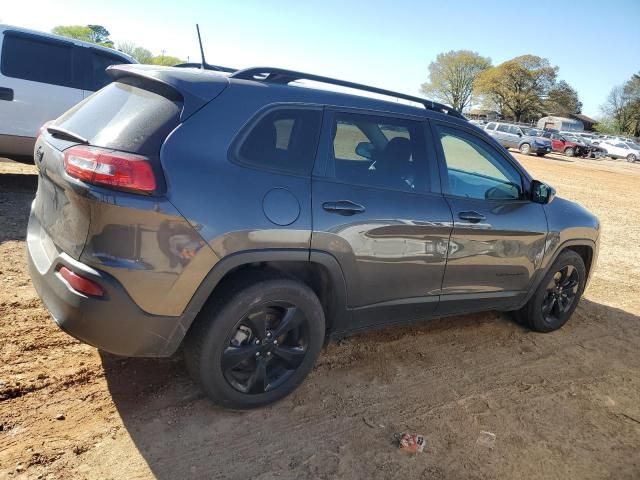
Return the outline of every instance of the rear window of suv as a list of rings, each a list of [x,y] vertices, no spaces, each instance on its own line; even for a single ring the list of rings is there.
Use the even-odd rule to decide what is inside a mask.
[[[67,112],[56,121],[55,125],[87,139],[90,145],[146,155],[158,155],[163,141],[178,124],[182,106],[182,102],[178,94],[156,83],[134,78],[126,78],[110,84],[90,96]]]

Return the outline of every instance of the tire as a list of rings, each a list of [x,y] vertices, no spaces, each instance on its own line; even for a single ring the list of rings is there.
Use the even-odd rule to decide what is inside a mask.
[[[627,161],[631,163],[635,162],[636,160],[636,156],[633,154],[629,154],[627,157]]]
[[[564,154],[569,157],[574,157],[575,153],[575,151],[572,147],[568,147],[568,148],[564,150]]]
[[[526,143],[524,143],[519,146],[519,150],[521,154],[525,155],[529,155],[531,152],[531,148],[530,144]]]
[[[315,293],[308,286],[291,279],[269,277],[248,283],[236,282],[230,287],[216,293],[216,297],[201,313],[196,323],[190,330],[185,343],[185,362],[190,375],[203,389],[209,398],[218,404],[231,409],[245,409],[259,407],[275,402],[292,392],[304,379],[311,370],[324,342],[325,334],[325,321],[323,309]]]
[[[586,270],[583,260],[575,251],[565,250],[558,257],[540,283],[534,294],[525,306],[516,313],[516,317],[523,323],[527,325],[534,331],[545,333],[559,329],[568,321],[577,306],[584,290],[586,279]],[[561,287],[564,283],[565,288],[557,288],[558,283]],[[571,303],[566,303],[568,299]]]

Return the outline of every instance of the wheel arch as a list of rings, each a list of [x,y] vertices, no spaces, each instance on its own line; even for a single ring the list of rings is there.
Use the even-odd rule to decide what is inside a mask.
[[[569,250],[575,252],[584,260],[588,284],[594,263],[597,257],[597,251],[595,242],[592,239],[584,239],[578,239],[568,240],[559,245],[543,262],[536,275],[526,296],[520,303],[517,308],[524,306],[535,293],[538,288],[540,283],[559,256],[565,251]]]
[[[207,275],[190,301],[176,328],[168,340],[167,350],[173,352],[177,350],[205,304],[219,292],[236,282],[253,275],[272,277],[282,276],[295,279],[309,286],[319,298],[325,314],[327,335],[334,331],[344,329],[349,320],[349,313],[347,308],[346,283],[338,261],[331,255],[325,252],[302,250],[260,250],[240,252],[226,257],[218,262]]]

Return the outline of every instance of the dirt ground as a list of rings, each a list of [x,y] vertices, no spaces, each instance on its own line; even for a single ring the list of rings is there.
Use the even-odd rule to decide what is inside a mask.
[[[161,360],[123,359],[102,353],[67,336],[56,328],[31,287],[26,267],[24,238],[29,206],[37,184],[33,168],[0,162],[0,246],[0,478],[98,479],[259,478],[405,478],[458,479],[465,478],[640,479],[640,164],[550,157],[519,157],[533,175],[554,185],[560,195],[579,202],[597,214],[603,224],[600,257],[592,283],[571,321],[560,331],[546,335],[529,332],[501,313],[462,316],[363,334],[326,347],[312,374],[296,392],[274,406],[244,413],[229,412],[211,405],[187,376],[180,358]],[[418,455],[401,452],[393,444],[393,433],[404,431],[425,434],[426,450]],[[483,430],[497,435],[493,449],[476,442]]]

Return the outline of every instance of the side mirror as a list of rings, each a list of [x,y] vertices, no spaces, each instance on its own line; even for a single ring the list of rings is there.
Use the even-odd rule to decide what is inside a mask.
[[[524,135],[520,132],[517,133],[518,137],[522,137]]]
[[[556,194],[556,190],[552,187],[538,180],[533,180],[531,186],[531,201],[542,204],[547,204],[552,201]]]
[[[375,148],[373,144],[369,142],[361,142],[356,146],[355,153],[360,156],[368,159],[372,159],[373,155],[374,148]]]

